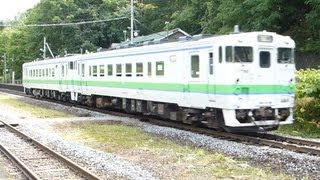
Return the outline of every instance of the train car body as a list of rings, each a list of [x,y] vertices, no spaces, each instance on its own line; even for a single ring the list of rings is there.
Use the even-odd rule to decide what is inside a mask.
[[[295,77],[294,53],[295,43],[290,37],[284,36],[269,32],[250,32],[202,38],[198,37],[186,38],[178,42],[167,43],[128,48],[75,56],[25,63],[23,67],[23,84],[27,94],[67,101],[72,101],[102,108],[111,107],[135,113],[141,113],[155,115],[165,118],[190,124],[201,123],[213,128],[223,128],[228,131],[257,131],[262,129],[275,129],[281,124],[289,124],[293,122],[292,109],[294,102],[294,89]]]

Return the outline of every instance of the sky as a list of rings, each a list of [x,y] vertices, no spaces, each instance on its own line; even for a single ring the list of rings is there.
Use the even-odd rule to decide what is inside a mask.
[[[20,13],[25,12],[26,10],[31,8],[41,0],[0,0],[0,21],[10,20],[14,19],[14,17]]]

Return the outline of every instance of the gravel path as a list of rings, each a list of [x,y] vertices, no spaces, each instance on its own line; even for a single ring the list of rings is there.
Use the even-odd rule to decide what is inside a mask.
[[[109,179],[117,178],[118,179],[157,179],[157,177],[146,169],[138,165],[111,154],[99,151],[74,142],[63,140],[53,133],[48,133],[48,128],[58,122],[67,121],[120,121],[127,125],[139,127],[146,132],[165,137],[183,144],[191,144],[195,146],[205,148],[215,152],[218,152],[238,158],[248,160],[255,165],[263,167],[270,167],[278,171],[280,167],[289,174],[299,178],[307,176],[311,179],[317,179],[320,175],[320,157],[317,157],[269,147],[260,147],[234,142],[223,140],[176,129],[151,125],[131,118],[117,117],[88,111],[80,110],[76,108],[67,108],[69,112],[83,114],[92,116],[94,117],[88,117],[61,119],[56,119],[48,121],[32,119],[18,113],[14,113],[6,106],[0,105],[0,108],[5,110],[1,112],[1,116],[5,118],[15,119],[26,131],[36,139],[54,147],[65,155],[71,155],[75,161],[81,162],[86,168],[90,169],[94,172],[99,172],[104,178]],[[60,105],[44,102],[35,101],[31,99],[24,98],[27,102],[32,101],[33,105],[39,103],[43,106],[54,107],[59,110],[65,110],[66,108]]]

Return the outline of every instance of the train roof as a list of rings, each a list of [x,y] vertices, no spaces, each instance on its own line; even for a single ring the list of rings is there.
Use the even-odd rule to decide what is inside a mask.
[[[170,42],[162,41],[156,43],[146,44],[142,46],[130,46],[126,48],[115,49],[106,51],[86,54],[82,54],[72,56],[49,59],[24,63],[24,66],[46,64],[51,63],[55,63],[65,61],[71,61],[87,59],[96,59],[101,58],[107,56],[112,56],[116,54],[120,56],[122,55],[126,55],[129,53],[134,53],[148,51],[157,51],[167,49],[175,49],[192,45],[196,47],[206,44],[212,44],[212,46],[217,43],[219,46],[246,43],[257,43],[259,41],[266,44],[266,45],[270,44],[270,40],[273,43],[279,44],[280,46],[295,47],[295,43],[289,36],[285,36],[277,34],[273,32],[261,31],[256,32],[236,33],[225,35],[204,35],[204,34],[179,38],[179,41],[175,42]]]

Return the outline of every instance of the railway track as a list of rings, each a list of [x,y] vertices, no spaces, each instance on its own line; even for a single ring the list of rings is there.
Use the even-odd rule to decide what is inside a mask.
[[[48,147],[33,139],[9,124],[0,119],[0,123],[5,127],[0,128],[0,133],[4,138],[0,139],[0,151],[10,159],[23,173],[27,179],[89,179],[91,180],[100,179],[95,175],[81,167],[67,158],[61,155]]]
[[[135,118],[142,119],[149,121],[149,122],[157,125],[171,127],[183,130],[192,131],[190,132],[198,133],[229,140],[236,141],[244,142],[255,145],[257,144],[267,146],[293,151],[301,153],[305,153],[313,155],[320,156],[320,142],[311,141],[302,139],[295,138],[291,138],[283,136],[267,133],[258,133],[246,135],[240,134],[235,134],[224,132],[217,131],[210,129],[192,126],[179,123],[171,121],[165,121],[140,115],[134,115],[121,112],[100,109],[84,106],[68,103],[63,102],[59,102],[48,99],[45,100],[52,102],[59,103],[69,106],[73,106],[99,112],[118,116],[122,116]],[[16,95],[21,95],[21,92],[15,92]]]

